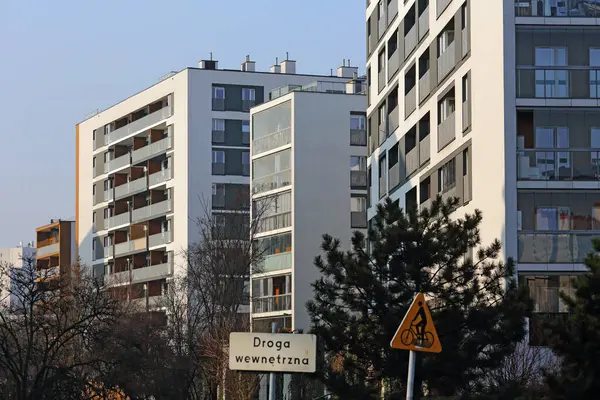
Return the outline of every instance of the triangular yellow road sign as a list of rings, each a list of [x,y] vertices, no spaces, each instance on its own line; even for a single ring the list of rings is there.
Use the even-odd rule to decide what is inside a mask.
[[[393,338],[390,344],[392,348],[416,351],[438,353],[442,352],[442,347],[429,310],[422,293],[418,293]]]

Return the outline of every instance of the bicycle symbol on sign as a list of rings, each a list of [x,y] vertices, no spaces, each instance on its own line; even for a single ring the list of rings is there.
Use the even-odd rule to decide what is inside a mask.
[[[430,331],[425,331],[428,322],[422,301],[418,302],[419,309],[412,321],[410,327],[401,332],[400,341],[406,346],[413,345],[426,348],[430,348],[434,342],[434,336]]]

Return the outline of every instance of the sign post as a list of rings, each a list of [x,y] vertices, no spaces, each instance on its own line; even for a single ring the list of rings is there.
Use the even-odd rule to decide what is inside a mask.
[[[413,400],[415,367],[416,361],[416,352],[423,352],[440,353],[442,349],[431,315],[423,294],[418,292],[415,298],[391,341],[390,346],[395,349],[410,350],[409,359],[406,400]]]
[[[276,379],[274,371],[269,374],[269,400],[275,400],[276,392],[275,387],[276,383]],[[273,321],[272,326],[272,332],[273,334],[277,333],[278,327],[278,323]]]

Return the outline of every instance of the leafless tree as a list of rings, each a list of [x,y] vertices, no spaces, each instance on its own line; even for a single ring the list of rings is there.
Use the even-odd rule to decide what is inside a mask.
[[[36,270],[35,258],[27,258],[20,269],[8,264],[1,265],[0,269],[3,285],[0,289],[1,296],[5,301],[0,309],[0,371],[4,372],[0,382],[3,398],[20,400],[37,399],[81,399],[86,397],[93,385],[89,372],[102,360],[93,353],[84,350],[102,333],[117,325],[123,311],[121,304],[101,291],[98,282],[89,276],[79,274],[79,267],[62,266],[58,275],[50,269]]]
[[[264,207],[253,210],[253,218],[250,222],[247,192],[233,209],[216,213],[207,201],[200,199],[203,212],[195,221],[199,240],[182,253],[185,264],[185,273],[175,278],[170,284],[165,306],[169,315],[168,334],[176,353],[188,368],[186,376],[190,399],[214,398],[220,392],[227,392],[227,399],[251,399],[259,382],[258,374],[241,374],[228,370],[228,356],[227,349],[230,332],[249,331],[249,279],[251,267],[258,271],[264,254],[255,244],[255,238],[260,229],[262,219],[268,210]]]

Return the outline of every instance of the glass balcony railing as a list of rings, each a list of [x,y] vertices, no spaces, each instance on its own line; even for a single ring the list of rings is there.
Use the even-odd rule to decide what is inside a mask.
[[[600,17],[600,1],[596,0],[515,0],[515,17],[554,17],[575,18],[580,17],[595,18]]]
[[[518,180],[541,181],[596,181],[600,180],[600,149],[596,150],[550,149],[523,149],[517,151],[517,168]]]
[[[265,256],[263,260],[255,267],[256,269],[253,273],[263,273],[277,271],[292,268],[292,252],[283,252],[285,253],[276,254]]]
[[[253,155],[257,155],[265,152],[291,143],[291,128],[288,127],[253,140],[252,145],[252,149]]]
[[[277,295],[273,296],[263,297],[256,298],[252,300],[253,309],[253,313],[262,313],[282,311],[287,310],[291,310],[291,294],[284,294],[282,295]]]
[[[256,194],[280,188],[291,185],[291,169],[278,172],[253,180],[252,183],[253,189],[252,187],[253,194]]]
[[[568,98],[573,97],[571,89],[572,75],[579,72],[585,73],[584,69],[577,71],[566,69],[531,67],[521,67],[517,69],[517,98]],[[582,96],[575,97],[586,97],[582,91]],[[585,81],[585,74],[581,76]]]
[[[534,232],[530,233],[518,233],[518,262],[535,264],[546,263],[568,264],[573,263],[582,263],[588,254],[593,251],[592,239],[600,236],[600,233],[593,234],[587,233],[583,234],[566,232],[562,233],[554,232]]]

